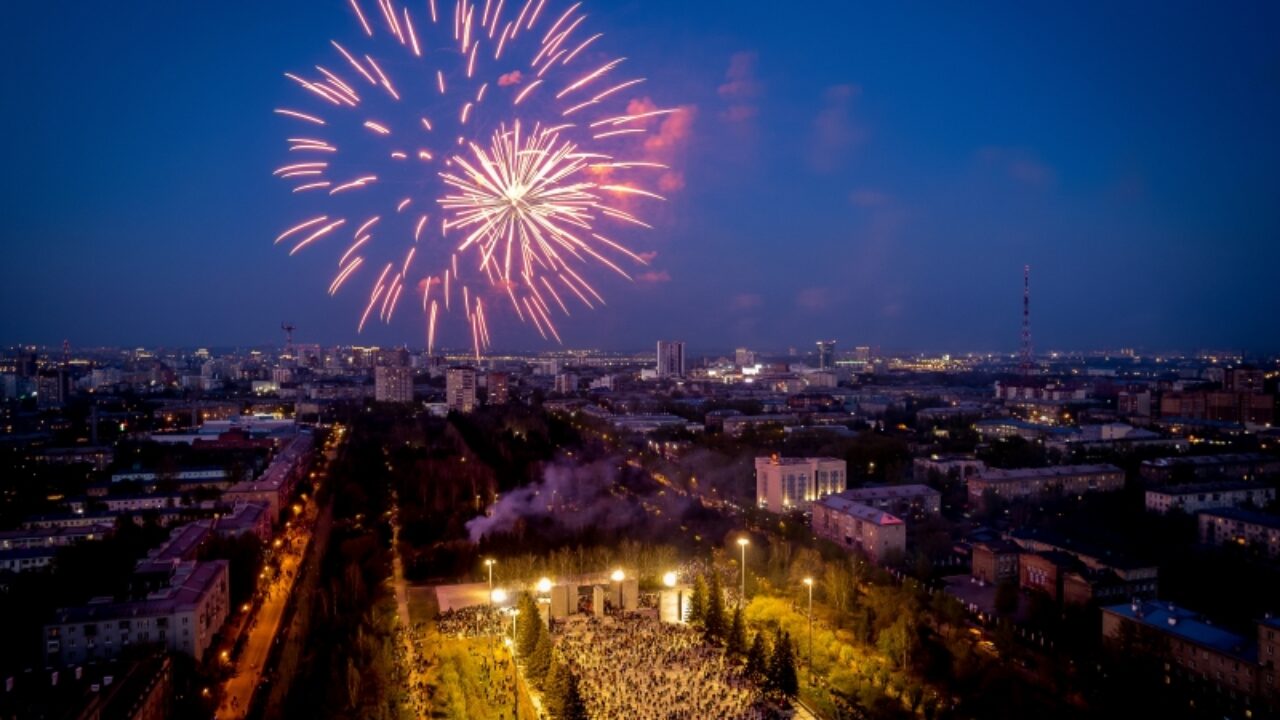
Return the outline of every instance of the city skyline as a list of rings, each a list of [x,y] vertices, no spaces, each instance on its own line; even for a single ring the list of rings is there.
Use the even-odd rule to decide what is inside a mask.
[[[652,93],[691,110],[675,161],[684,183],[654,217],[655,230],[626,238],[641,252],[657,254],[635,281],[603,279],[607,307],[563,322],[564,346],[637,347],[656,337],[698,337],[711,346],[787,345],[833,333],[883,347],[1017,349],[1021,266],[1031,264],[1036,346],[1275,349],[1280,305],[1267,272],[1279,260],[1276,164],[1280,160],[1277,50],[1267,39],[1278,9],[1261,4],[1222,10],[1187,4],[1164,5],[1156,15],[1091,3],[1059,11],[999,5],[965,14],[818,4],[807,14],[775,13],[769,5],[599,3],[592,21],[650,77]],[[25,112],[8,114],[0,131],[18,142],[2,189],[11,201],[0,302],[28,310],[5,315],[0,342],[103,344],[271,343],[280,318],[294,321],[323,343],[425,344],[422,318],[406,313],[391,326],[354,333],[362,296],[324,297],[333,258],[322,252],[290,259],[269,241],[289,225],[288,191],[271,183],[270,171],[285,154],[273,109],[297,97],[281,74],[319,62],[325,39],[352,36],[352,17],[345,3],[290,3],[261,7],[235,3],[192,11],[145,3],[126,9],[94,7],[55,19],[47,7],[17,8],[5,41],[25,63],[9,63],[6,80]],[[496,347],[557,348],[503,312],[491,319]],[[128,27],[130,42],[118,46],[115,33]],[[466,344],[456,331],[443,344]]]
[[[1,24],[5,209],[0,244],[0,718],[491,720],[1087,720],[1128,716],[1194,720],[1280,718],[1280,208],[1280,2],[871,3],[746,0],[310,0],[11,3]]]

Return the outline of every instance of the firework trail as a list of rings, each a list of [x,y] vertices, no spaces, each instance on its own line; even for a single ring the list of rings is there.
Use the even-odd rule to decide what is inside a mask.
[[[410,7],[394,0],[347,0],[363,36],[359,44],[331,41],[334,62],[305,73],[285,73],[303,92],[306,103],[274,110],[288,123],[288,161],[274,171],[310,209],[306,218],[277,236],[292,255],[313,244],[340,242],[341,254],[328,293],[333,296],[363,273],[373,280],[357,329],[372,320],[389,323],[403,300],[419,295],[429,351],[433,351],[444,312],[461,311],[476,358],[491,344],[487,318],[495,305],[506,306],[546,338],[560,339],[555,319],[577,303],[590,309],[605,301],[585,277],[596,266],[630,277],[621,264],[645,261],[609,235],[628,226],[650,227],[634,213],[644,203],[663,199],[644,187],[667,168],[646,158],[645,140],[673,109],[661,109],[633,96],[645,79],[622,76],[625,58],[600,55],[600,34],[588,34],[582,2],[554,12],[546,0],[419,0]]]

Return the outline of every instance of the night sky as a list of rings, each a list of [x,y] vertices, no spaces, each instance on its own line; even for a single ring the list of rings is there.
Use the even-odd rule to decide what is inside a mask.
[[[895,350],[1011,350],[1018,345],[1023,264],[1031,264],[1036,349],[1280,349],[1280,4],[1272,2],[884,3],[589,0],[589,26],[606,49],[648,78],[643,96],[691,109],[669,158],[684,182],[650,217],[655,230],[618,233],[636,250],[657,253],[633,283],[593,272],[609,305],[561,321],[565,347],[645,348],[661,336],[688,340],[692,350],[809,347],[819,337]],[[423,319],[410,302],[391,324],[354,333],[367,291],[325,295],[342,244],[312,247],[292,258],[271,240],[306,215],[271,171],[285,160],[287,126],[271,109],[305,104],[283,73],[334,61],[329,38],[359,40],[359,27],[344,0],[153,1],[8,3],[0,24],[4,217],[0,229],[0,343],[224,345],[279,342],[281,319],[295,322],[299,341],[423,345]],[[500,311],[489,320],[498,349],[552,349],[531,329]],[[452,347],[468,344],[456,323],[442,337]]]

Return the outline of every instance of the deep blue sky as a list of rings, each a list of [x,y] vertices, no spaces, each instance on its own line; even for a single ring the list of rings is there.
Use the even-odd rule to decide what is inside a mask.
[[[696,107],[692,129],[676,160],[686,185],[656,214],[654,232],[625,234],[631,246],[657,252],[648,282],[602,281],[609,306],[562,322],[567,347],[638,348],[660,337],[686,338],[694,348],[808,346],[820,336],[892,349],[1013,349],[1018,341],[1022,265],[1033,265],[1034,338],[1039,349],[1097,347],[1280,349],[1280,41],[1280,4],[1269,2],[893,3],[592,0],[589,26],[650,79],[645,93],[661,103]],[[276,341],[280,319],[294,320],[300,341],[353,342],[361,297],[325,295],[336,246],[313,248],[293,258],[270,241],[300,216],[296,198],[269,174],[285,157],[285,129],[271,108],[302,104],[282,73],[333,61],[328,39],[358,39],[358,27],[343,0],[136,2],[13,3],[0,26],[4,218],[0,226],[0,342],[214,345]],[[364,342],[422,344],[422,318],[402,310],[392,326],[366,328]],[[546,348],[533,331],[499,315],[491,321],[498,347]]]

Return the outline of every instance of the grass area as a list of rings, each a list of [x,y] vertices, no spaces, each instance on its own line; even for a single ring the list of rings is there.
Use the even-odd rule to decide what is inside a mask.
[[[428,665],[426,673],[431,708],[430,717],[463,720],[507,720],[512,717],[514,699],[511,691],[516,679],[512,674],[511,657],[500,639],[464,639],[444,636],[437,631],[434,622],[439,610],[434,586],[408,586],[409,621],[414,628],[425,627],[418,645]],[[521,681],[519,718],[536,718],[535,712],[528,695],[527,686]]]
[[[428,631],[424,645],[428,660],[427,681],[430,688],[431,717],[464,720],[506,720],[512,716],[514,698],[511,691],[515,683],[510,653],[499,642],[480,639],[464,639],[441,636],[433,630]],[[522,692],[520,716],[527,718],[535,717],[527,695]]]
[[[885,652],[893,650],[893,643],[885,642],[886,647],[870,646],[857,640],[851,631],[830,626],[821,617],[815,617],[812,645],[812,676],[809,667],[810,636],[808,615],[793,605],[789,598],[757,596],[744,608],[744,619],[753,632],[766,632],[769,637],[775,628],[780,628],[789,634],[796,647],[797,675],[800,681],[800,695],[806,704],[826,716],[835,717],[838,711],[832,698],[832,690],[872,711],[875,717],[913,716],[920,712],[930,691],[903,671]]]

